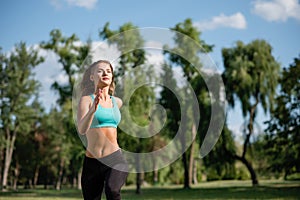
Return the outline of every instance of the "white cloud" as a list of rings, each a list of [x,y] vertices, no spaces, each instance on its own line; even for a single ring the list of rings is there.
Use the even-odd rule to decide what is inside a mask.
[[[58,10],[63,8],[65,3],[66,3],[70,6],[75,6],[84,8],[89,9],[93,9],[96,5],[98,1],[99,0],[50,0],[50,4],[54,6]]]
[[[161,52],[157,51],[150,51],[148,50],[146,55],[147,61],[150,64],[157,66],[161,66],[164,60],[163,54]]]
[[[300,5],[298,1],[299,0],[274,0],[270,1],[262,0],[255,0],[254,5],[253,12],[259,16],[260,16],[268,21],[285,21],[289,18],[295,18],[296,20],[300,20]]]
[[[93,9],[95,6],[97,2],[97,0],[66,0],[69,5],[72,5],[85,8],[88,9]]]
[[[160,42],[151,40],[150,41],[146,41],[145,46],[146,48],[157,49],[162,50],[163,49],[163,45],[165,45]]]
[[[60,84],[63,85],[68,83],[68,76],[65,74],[59,73],[61,74],[59,74],[56,76],[54,78],[55,81]]]
[[[35,74],[35,78],[41,83],[40,98],[41,101],[46,110],[46,112],[48,112],[50,108],[56,105],[56,100],[58,99],[58,95],[55,91],[51,89],[51,85],[57,80],[60,84],[62,80],[61,76],[65,73],[62,70],[62,65],[58,62],[59,58],[54,52],[45,50],[38,47],[40,45],[34,45],[35,48],[39,51],[39,55],[44,57],[45,61],[37,66],[34,70]]]
[[[247,23],[245,18],[243,14],[239,12],[238,13],[228,16],[222,14],[218,16],[213,17],[211,20],[199,22],[196,22],[195,25],[198,29],[202,31],[207,30],[213,30],[218,28],[227,27],[237,29],[244,29],[247,27]]]
[[[63,6],[61,2],[59,1],[61,0],[50,0],[50,4],[56,8],[54,9],[60,10]]]
[[[107,60],[111,62],[113,66],[113,68],[121,54],[116,45],[113,44],[111,45],[108,44],[107,41],[102,42],[98,41],[94,41],[93,43],[92,41],[92,51],[90,54],[92,57],[92,62],[95,62],[99,60]]]

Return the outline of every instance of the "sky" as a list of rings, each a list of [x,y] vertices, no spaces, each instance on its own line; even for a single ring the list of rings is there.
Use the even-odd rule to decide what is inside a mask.
[[[300,56],[300,4],[298,0],[213,0],[206,1],[202,0],[155,0],[149,1],[131,0],[27,0],[1,0],[0,5],[0,44],[3,52],[10,52],[17,43],[23,41],[29,46],[34,46],[43,41],[48,41],[50,31],[54,29],[60,29],[64,36],[69,36],[74,33],[79,37],[82,42],[90,38],[94,41],[99,41],[98,32],[108,21],[112,30],[117,29],[125,23],[130,22],[140,28],[152,27],[161,28],[171,28],[188,18],[192,19],[193,23],[201,33],[201,39],[207,43],[215,46],[210,56],[222,72],[223,66],[221,52],[222,48],[228,48],[233,47],[236,41],[240,40],[246,44],[256,39],[265,39],[273,48],[273,55],[282,67],[287,67],[292,63],[294,58]],[[48,108],[55,103],[55,94],[49,89],[54,80],[64,81],[65,77],[57,63],[54,55],[47,55],[47,63],[37,67],[36,75],[43,85],[41,94],[44,104]],[[228,120],[229,127],[235,131],[240,130],[243,122],[241,111],[237,104],[237,108],[229,111]],[[257,121],[262,126],[262,122],[269,117],[259,110]]]

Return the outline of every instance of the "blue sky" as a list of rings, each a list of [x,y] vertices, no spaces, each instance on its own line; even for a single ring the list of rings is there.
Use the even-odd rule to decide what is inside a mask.
[[[221,53],[221,49],[225,47],[232,47],[237,40],[247,43],[255,39],[264,39],[272,45],[274,57],[285,67],[292,63],[294,58],[300,54],[300,4],[298,0],[250,0],[246,1],[236,0],[212,0],[208,1],[200,0],[154,0],[150,1],[132,0],[38,0],[2,0],[0,3],[0,25],[1,29],[0,44],[3,52],[9,52],[17,42],[24,41],[28,45],[35,45],[42,41],[48,41],[50,31],[56,28],[60,29],[64,35],[69,36],[74,33],[84,42],[89,36],[94,40],[99,40],[98,35],[98,31],[103,27],[106,22],[110,22],[111,29],[116,29],[128,21],[141,28],[148,27],[170,28],[183,21],[188,18],[192,19],[194,23],[202,33],[201,37],[206,43],[215,45],[214,51],[210,55],[219,68],[223,70]],[[237,127],[241,126],[242,120],[236,120],[242,118],[238,108],[231,112],[230,126]],[[37,70],[37,74],[44,83],[45,95],[50,95],[48,86],[51,82],[46,83],[45,75],[41,70]],[[59,68],[54,67],[51,72],[47,73],[53,77],[59,76]],[[258,120],[264,120],[266,117],[261,113]]]

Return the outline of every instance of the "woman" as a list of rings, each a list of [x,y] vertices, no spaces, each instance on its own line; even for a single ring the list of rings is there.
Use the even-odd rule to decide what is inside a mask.
[[[86,71],[83,77],[82,84],[82,96],[79,102],[77,118],[77,124],[79,133],[86,136],[87,142],[86,152],[83,165],[82,180],[82,189],[84,200],[101,199],[101,195],[104,187],[107,200],[114,199],[121,199],[120,191],[127,178],[128,172],[127,164],[123,157],[117,141],[117,127],[121,119],[121,115],[119,109],[122,105],[122,100],[113,96],[114,90],[114,78],[112,65],[107,61],[101,60],[92,64]]]

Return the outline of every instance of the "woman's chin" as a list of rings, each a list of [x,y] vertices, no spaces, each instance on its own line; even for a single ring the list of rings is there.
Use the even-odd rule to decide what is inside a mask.
[[[98,84],[97,88],[100,89],[98,88],[102,89],[106,87],[110,86],[110,82],[102,82],[101,84]]]

